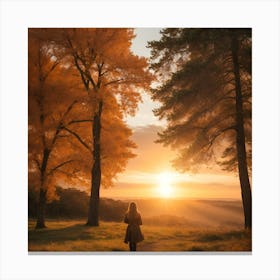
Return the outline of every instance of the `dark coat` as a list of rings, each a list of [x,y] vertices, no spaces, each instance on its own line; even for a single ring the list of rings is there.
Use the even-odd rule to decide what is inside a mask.
[[[137,214],[134,218],[130,218],[128,214],[126,214],[124,218],[124,222],[128,224],[124,241],[126,243],[130,242],[135,243],[136,243],[140,242],[144,240],[144,237],[141,231],[140,226],[142,223],[141,215],[138,212]]]

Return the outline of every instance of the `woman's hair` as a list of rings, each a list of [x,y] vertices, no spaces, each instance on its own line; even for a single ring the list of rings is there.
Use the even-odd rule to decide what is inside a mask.
[[[133,218],[137,216],[138,214],[137,207],[135,202],[131,202],[128,207],[127,214],[130,218]]]

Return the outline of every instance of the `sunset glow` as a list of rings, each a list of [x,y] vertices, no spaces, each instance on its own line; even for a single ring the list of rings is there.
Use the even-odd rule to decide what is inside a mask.
[[[28,243],[28,251],[41,252],[125,252],[190,252],[198,251],[221,252],[252,252],[252,194],[251,190],[252,172],[252,100],[251,89],[252,63],[251,58],[252,28],[84,28],[28,28],[28,175]]]
[[[158,193],[163,197],[168,197],[172,196],[173,190],[172,184],[174,183],[174,174],[170,173],[162,173],[158,175]]]

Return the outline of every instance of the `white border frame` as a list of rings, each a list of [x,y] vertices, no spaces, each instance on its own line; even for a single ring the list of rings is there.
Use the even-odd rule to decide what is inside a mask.
[[[1,1],[1,112],[1,194],[0,276],[1,279],[158,279],[280,279],[279,258],[279,99],[279,4],[278,0],[264,1],[176,1],[65,1],[22,1]],[[126,27],[253,27],[253,33],[253,248],[253,255],[143,255],[132,256],[98,255],[28,255],[27,242],[27,27],[111,27],[115,26]]]

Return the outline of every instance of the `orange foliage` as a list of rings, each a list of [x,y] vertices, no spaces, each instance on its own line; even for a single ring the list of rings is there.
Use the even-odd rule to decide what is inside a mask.
[[[49,199],[55,198],[53,187],[57,184],[89,188],[91,171],[93,162],[92,131],[92,116],[97,107],[98,102],[101,98],[103,102],[101,145],[102,185],[106,187],[112,186],[114,178],[125,169],[128,159],[134,156],[133,151],[135,145],[130,139],[132,133],[123,120],[124,114],[134,114],[138,103],[141,99],[140,91],[149,87],[151,77],[146,68],[147,64],[146,60],[133,55],[130,50],[131,42],[134,36],[133,29],[86,28],[82,29],[53,29],[29,29],[29,76],[28,80],[29,96],[29,185],[43,188],[48,190]],[[75,63],[87,74],[88,81],[83,81]],[[49,151],[45,172],[43,169],[45,151]],[[99,88],[89,87],[85,91],[85,84],[91,81]],[[79,59],[75,61],[75,55],[79,55]]]

